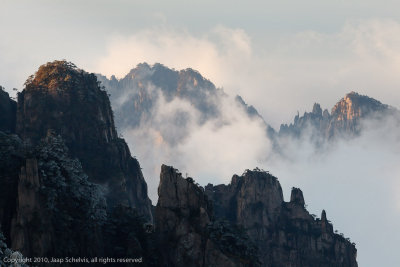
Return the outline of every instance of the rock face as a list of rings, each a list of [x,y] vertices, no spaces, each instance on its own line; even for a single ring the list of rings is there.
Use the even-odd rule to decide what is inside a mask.
[[[168,266],[240,266],[244,263],[247,255],[247,262],[244,266],[296,266],[337,266],[350,267],[357,266],[355,246],[343,237],[334,233],[332,224],[327,220],[325,211],[322,212],[321,219],[316,219],[307,212],[302,191],[297,188],[293,188],[290,202],[284,202],[281,187],[276,177],[260,170],[248,171],[242,176],[233,175],[232,182],[228,185],[207,185],[205,191],[194,183],[192,178],[182,178],[181,174],[171,167],[162,166],[159,190],[159,200],[155,211],[156,235],[159,240],[162,261]],[[221,229],[230,228],[221,234]],[[233,229],[242,229],[242,232]]]
[[[174,168],[163,165],[161,171],[159,190],[159,199],[155,210],[156,234],[159,241],[160,250],[162,261],[165,266],[253,266],[257,264],[257,260],[252,257],[251,246],[249,241],[243,236],[232,234],[232,227],[214,220],[212,209],[206,195],[204,193],[204,189],[193,183],[193,179],[189,178],[185,179]],[[231,238],[230,251],[224,242],[228,236]],[[236,244],[241,244],[241,247],[235,247]]]
[[[144,222],[134,209],[128,206],[107,207],[104,188],[89,181],[78,160],[70,158],[68,150],[61,136],[49,135],[35,146],[25,143],[15,135],[8,135],[0,132],[0,232],[4,232],[4,241],[10,248],[20,251],[27,257],[115,257],[146,257],[145,267],[151,265],[153,252],[150,239],[143,229]],[[1,248],[3,238],[0,242]]]
[[[79,161],[70,159],[68,155],[68,151],[60,137],[49,136],[35,148],[31,147],[25,154],[19,172],[13,175],[18,175],[18,184],[15,211],[11,223],[10,239],[13,248],[21,251],[26,255],[51,255],[55,256],[70,255],[94,255],[103,249],[102,234],[102,226],[106,218],[106,203],[100,187],[89,182],[80,165]]]
[[[393,108],[388,106],[370,97],[361,95],[355,92],[351,92],[343,98],[332,108],[331,113],[327,110],[322,111],[320,105],[315,103],[312,112],[305,112],[301,118],[298,114],[294,119],[294,123],[289,125],[283,124],[281,125],[279,133],[280,136],[290,136],[299,137],[306,133],[311,132],[311,139],[313,140],[320,141],[334,139],[340,137],[348,137],[357,136],[360,132],[362,128],[362,122],[366,119],[375,119],[381,116],[389,115],[398,112]]]
[[[328,130],[328,137],[336,136],[342,134],[359,134],[361,127],[360,123],[362,119],[375,116],[381,116],[393,111],[393,108],[367,96],[360,95],[354,92],[351,92],[342,99],[332,108],[331,115],[331,119]]]
[[[17,136],[0,133],[0,186],[1,190],[0,205],[0,214],[1,228],[4,233],[7,242],[13,249],[22,251],[25,256],[65,255],[88,255],[91,251],[100,251],[94,247],[101,244],[96,238],[101,238],[101,225],[106,213],[106,204],[102,193],[97,186],[87,181],[87,177],[83,172],[78,161],[68,158],[67,151],[61,139],[50,137],[36,147],[26,145]]]
[[[18,181],[19,172],[24,162],[24,155],[22,147],[22,141],[16,136],[12,135],[8,135],[0,131],[0,227],[7,241],[10,241],[11,221],[15,212],[17,203]]]
[[[90,181],[104,186],[107,191],[107,201],[110,206],[121,203],[137,208],[140,213],[151,220],[151,203],[147,196],[147,186],[144,180],[138,161],[131,157],[129,149],[124,140],[118,137],[114,124],[113,114],[107,94],[99,88],[99,83],[94,74],[90,74],[78,69],[71,63],[63,61],[56,61],[40,67],[36,74],[27,80],[25,89],[18,96],[17,121],[16,133],[24,140],[34,145],[51,133],[62,136],[72,156],[78,158],[81,162],[84,170],[88,175]]]
[[[0,131],[12,133],[15,133],[16,117],[16,106],[17,106],[16,102],[11,99],[10,98],[8,93],[4,91],[4,88],[0,86]]]
[[[63,61],[56,61],[41,66],[36,74],[28,79],[24,91],[18,95],[16,134],[12,134],[12,130],[0,131],[0,230],[3,234],[6,245],[14,250],[21,251],[26,257],[84,257],[145,258],[144,266],[156,265],[150,233],[145,233],[144,223],[152,220],[151,203],[147,195],[147,187],[136,159],[132,158],[124,140],[119,138],[114,125],[112,112],[107,94],[100,89],[95,76],[78,69],[73,64]]]
[[[214,186],[210,184],[205,187],[205,192],[213,204],[216,218],[224,219],[243,226],[246,232],[259,249],[259,255],[263,266],[357,266],[355,246],[341,236],[334,233],[332,225],[327,221],[325,211],[323,211],[321,220],[313,218],[304,207],[304,198],[300,189],[293,188],[290,202],[284,202],[280,185],[276,178],[268,173],[257,170],[251,171],[247,170],[243,176],[234,175],[229,185],[220,185]]]

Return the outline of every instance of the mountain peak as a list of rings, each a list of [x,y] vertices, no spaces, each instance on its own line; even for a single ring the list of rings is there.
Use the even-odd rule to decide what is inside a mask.
[[[354,118],[358,118],[363,117],[373,112],[380,111],[388,110],[388,106],[383,104],[379,101],[375,99],[369,97],[365,95],[358,94],[358,93],[353,91],[345,95],[345,97],[340,100],[332,109],[331,114],[338,120],[343,121],[353,120]]]
[[[76,80],[78,75],[81,74],[83,75],[84,71],[77,68],[75,64],[68,62],[65,60],[57,60],[52,62],[49,62],[39,67],[38,71],[33,75],[30,76],[25,83],[26,89],[37,88],[41,88],[46,87],[51,90],[62,87],[68,87],[68,85],[72,85]]]
[[[305,203],[302,191],[301,189],[293,187],[291,193],[290,201],[291,203],[295,203],[300,205],[303,206],[305,205]]]
[[[356,96],[354,97],[360,96],[360,94],[354,91],[352,91],[348,93],[347,92],[346,97],[353,97]]]
[[[322,110],[320,105],[316,102],[313,106],[312,112],[305,112],[303,117],[295,116],[294,123],[290,124],[291,125],[282,124],[279,132],[282,136],[288,134],[297,137],[301,136],[310,126],[312,131],[312,136],[320,138],[329,139],[339,135],[356,136],[361,130],[360,120],[373,116],[383,114],[392,109],[387,105],[383,104],[379,101],[373,98],[352,91],[348,93],[339,101],[335,105],[332,109],[330,115],[327,109]]]
[[[111,100],[114,104],[116,117],[116,124],[121,129],[128,127],[137,127],[143,119],[149,119],[158,101],[162,98],[168,102],[177,99],[188,101],[192,106],[200,112],[200,121],[203,122],[210,118],[216,117],[220,113],[220,108],[215,99],[222,99],[224,94],[222,90],[216,88],[214,84],[205,78],[197,71],[190,68],[182,70],[177,70],[169,68],[159,63],[152,65],[145,63],[141,63],[134,68],[123,78],[117,81],[113,81],[109,80],[103,76],[99,75],[98,78],[107,89],[111,96]],[[127,111],[135,112],[135,116],[127,116]]]
[[[322,115],[322,110],[320,106],[320,104],[316,103],[314,103],[312,113],[316,115]]]

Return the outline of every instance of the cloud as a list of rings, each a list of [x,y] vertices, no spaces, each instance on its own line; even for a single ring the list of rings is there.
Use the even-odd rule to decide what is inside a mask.
[[[265,126],[260,118],[251,119],[243,108],[233,98],[225,96],[218,99],[219,116],[211,118],[205,121],[201,120],[203,114],[192,106],[188,100],[177,98],[167,102],[159,90],[156,104],[150,116],[142,120],[140,126],[135,128],[122,129],[124,137],[127,141],[135,155],[139,158],[149,189],[149,195],[155,204],[157,200],[157,189],[161,164],[169,164],[179,169],[184,174],[194,177],[199,184],[215,183],[213,184],[229,183],[233,172],[241,173],[247,168],[263,161],[271,147],[270,142],[266,136]]]
[[[177,69],[185,69],[189,67],[195,69],[200,70],[202,74],[218,84],[225,75],[223,69],[228,62],[237,67],[251,55],[250,37],[242,29],[232,29],[221,26],[219,26],[204,34],[195,36],[184,30],[175,30],[163,27],[144,30],[140,31],[135,34],[128,37],[122,36],[116,36],[111,39],[107,54],[99,60],[97,71],[107,75],[111,75],[115,74],[119,77],[123,77],[133,67],[137,64],[143,62],[153,64],[158,62]]]
[[[327,211],[328,219],[333,221],[334,227],[357,244],[359,266],[377,266],[383,257],[387,266],[395,266],[400,259],[396,251],[400,236],[394,235],[400,222],[400,191],[399,187],[400,169],[398,162],[400,155],[400,118],[390,117],[372,119],[364,122],[362,136],[347,140],[338,140],[321,149],[316,149],[315,145],[309,138],[280,140],[284,143],[282,156],[273,152],[261,120],[249,118],[243,109],[230,97],[219,99],[220,116],[199,124],[201,115],[187,100],[178,98],[169,102],[165,100],[158,88],[152,86],[152,90],[158,93],[158,100],[150,117],[142,121],[140,127],[132,129],[123,129],[123,135],[142,165],[149,189],[149,194],[154,204],[156,203],[160,168],[161,163],[172,165],[177,168],[185,175],[191,176],[202,185],[228,183],[234,173],[240,174],[247,168],[259,167],[269,171],[278,177],[287,201],[290,194],[290,188],[294,186],[302,189],[310,212],[319,216],[323,208]]]
[[[71,48],[75,43],[73,37],[67,44],[60,38],[48,53],[49,38],[44,38],[40,43],[41,48],[32,52],[30,46],[22,50],[16,45],[16,38],[0,42],[3,80],[19,80],[19,85],[43,62],[57,58],[71,59],[91,71],[122,77],[139,62],[153,63],[158,62],[177,69],[194,68],[232,96],[238,94],[258,109],[268,123],[276,127],[283,122],[290,122],[298,111],[310,110],[315,101],[328,108],[348,92],[354,90],[395,106],[400,107],[400,82],[398,75],[400,68],[400,25],[398,21],[377,19],[364,21],[349,21],[339,30],[331,33],[312,31],[303,31],[289,34],[271,33],[263,38],[253,36],[242,29],[219,26],[202,33],[193,34],[189,31],[165,27],[156,27],[138,31],[128,36],[120,35],[111,37],[104,54],[92,63],[102,49],[86,57],[82,55],[96,42],[86,43],[79,55]],[[329,149],[329,153],[316,153],[308,141],[287,144],[286,154],[290,155],[290,160],[271,156],[270,142],[265,136],[262,125],[256,120],[249,120],[241,109],[236,107],[232,101],[227,99],[221,103],[223,117],[201,124],[197,123],[199,115],[186,101],[175,99],[170,103],[159,97],[158,109],[152,114],[152,120],[138,129],[126,129],[122,132],[134,153],[142,164],[152,199],[156,199],[160,163],[172,164],[204,185],[208,183],[228,183],[233,173],[241,173],[244,169],[258,166],[278,176],[287,197],[292,186],[302,187],[311,212],[318,214],[324,207],[336,227],[358,244],[360,266],[377,266],[384,257],[386,266],[395,266],[400,260],[395,249],[400,240],[395,234],[400,221],[399,167],[398,162],[400,147],[399,129],[393,121],[376,127],[375,122],[365,126],[368,130],[358,139],[340,142]],[[20,66],[18,60],[30,65]],[[15,86],[13,82],[8,82],[9,86]],[[171,145],[173,138],[176,145]]]
[[[400,190],[399,184],[400,168],[397,161],[400,156],[400,131],[399,118],[390,117],[379,120],[375,119],[366,121],[363,126],[364,130],[359,138],[347,140],[339,140],[331,145],[328,149],[317,152],[312,144],[305,139],[298,143],[292,139],[293,143],[285,146],[285,154],[291,155],[289,160],[277,157],[264,164],[263,168],[268,168],[280,179],[287,200],[289,197],[290,187],[294,186],[302,188],[310,212],[320,215],[322,209],[326,209],[328,217],[333,223],[335,229],[337,229],[356,243],[358,251],[358,261],[360,266],[378,266],[385,258],[385,266],[397,266],[400,258],[396,252],[397,243],[400,242],[400,236],[395,234],[400,221],[400,198],[399,200]]]
[[[398,165],[400,146],[399,127],[395,120],[383,121],[369,121],[362,136],[356,139],[338,142],[324,150],[316,152],[312,144],[305,139],[298,142],[287,140],[285,154],[289,158],[284,158],[271,154],[270,143],[263,133],[257,121],[248,121],[239,109],[229,110],[233,106],[226,102],[223,106],[225,116],[232,114],[221,127],[216,127],[216,121],[200,125],[195,122],[198,115],[187,103],[176,100],[170,103],[160,100],[159,109],[154,113],[152,122],[136,130],[131,129],[123,132],[133,150],[143,166],[153,202],[156,196],[160,163],[172,164],[201,183],[227,183],[233,173],[241,173],[244,169],[258,166],[278,176],[288,200],[291,186],[302,187],[310,211],[319,215],[323,207],[337,229],[357,243],[359,264],[363,266],[378,266],[384,257],[386,266],[396,266],[400,259],[395,249],[400,240],[396,234],[400,219],[400,208],[399,187],[400,169]],[[192,67],[232,95],[239,94],[249,103],[256,106],[267,122],[277,127],[281,122],[290,122],[298,111],[310,110],[315,101],[328,108],[351,90],[377,98],[385,103],[400,107],[400,97],[398,73],[400,66],[400,24],[393,20],[348,21],[339,31],[328,33],[305,31],[287,35],[277,34],[265,37],[263,41],[253,39],[243,30],[218,27],[198,36],[186,31],[163,28],[155,28],[141,31],[129,37],[116,37],[110,42],[107,53],[99,62],[97,71],[110,75],[116,73],[120,76],[125,75],[130,68],[143,61],[151,63],[159,62],[177,69]],[[177,114],[186,114],[186,124],[175,125],[172,129],[170,123]],[[172,147],[164,139],[176,136],[183,138]]]
[[[162,27],[157,27],[139,31],[129,36],[113,36],[108,45],[107,53],[99,59],[95,71],[108,75],[116,74],[120,77],[124,76],[132,67],[141,62],[153,63],[158,62],[177,69],[193,68],[232,95],[239,94],[258,109],[265,119],[276,128],[283,122],[290,122],[298,109],[302,112],[311,108],[313,103],[317,101],[328,108],[350,91],[355,91],[375,97],[386,103],[400,107],[400,81],[398,77],[400,66],[400,25],[396,20],[377,20],[349,21],[338,31],[330,33],[323,33],[315,31],[305,31],[289,34],[272,33],[262,38],[253,39],[251,35],[242,29],[219,26],[201,34],[193,34],[189,31]]]

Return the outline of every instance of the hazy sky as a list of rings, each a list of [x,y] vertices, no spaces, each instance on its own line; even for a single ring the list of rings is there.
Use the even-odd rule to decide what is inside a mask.
[[[346,93],[352,90],[373,96],[388,104],[400,106],[400,95],[398,73],[400,66],[400,5],[395,1],[385,1],[385,5],[378,1],[278,1],[226,1],[101,1],[50,0],[27,1],[1,0],[0,33],[0,84],[10,90],[14,87],[21,89],[26,78],[45,62],[56,59],[66,59],[89,71],[100,72],[106,75],[114,74],[121,77],[137,64],[144,61],[151,63],[158,62],[178,69],[191,67],[199,70],[202,74],[229,93],[242,95],[244,99],[254,105],[273,126],[278,127],[282,121],[289,122],[297,111],[309,110],[314,102],[319,102],[328,109]]]
[[[255,106],[267,121],[277,128],[281,122],[290,122],[298,111],[311,110],[313,102],[320,102],[323,108],[329,108],[348,92],[355,90],[400,108],[400,3],[396,1],[347,0],[325,1],[310,0],[302,1],[193,1],[63,0],[34,1],[0,0],[0,82],[9,92],[14,87],[22,89],[24,81],[42,64],[55,59],[66,59],[89,71],[122,77],[137,64],[145,61],[151,64],[157,62],[176,69],[194,68],[231,95],[239,94],[249,103]],[[287,195],[291,186],[303,187],[306,200],[312,211],[319,214],[321,207],[327,208],[328,216],[338,228],[357,243],[360,266],[400,266],[399,257],[394,250],[400,241],[397,227],[400,220],[398,192],[392,190],[398,187],[399,170],[397,166],[399,155],[399,138],[395,133],[393,138],[387,138],[384,144],[379,143],[380,135],[372,137],[367,135],[352,144],[341,144],[330,154],[319,160],[310,159],[307,148],[301,147],[294,148],[296,161],[292,164],[277,162],[262,166],[278,176]],[[205,140],[212,134],[206,127],[195,136],[195,142],[186,144],[184,151],[200,149],[196,140]],[[237,161],[227,159],[223,170],[209,170],[212,174],[227,173],[226,168]],[[218,133],[217,140],[226,140],[225,136],[231,136],[229,128]],[[257,131],[253,131],[252,141],[257,140]],[[248,156],[246,163],[255,167]],[[244,132],[237,131],[239,140]],[[237,124],[237,129],[242,129],[241,124]]]

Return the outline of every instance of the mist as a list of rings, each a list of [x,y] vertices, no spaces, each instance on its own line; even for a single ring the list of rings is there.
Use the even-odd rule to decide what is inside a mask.
[[[160,166],[163,162],[174,166],[203,185],[210,183],[228,183],[234,173],[241,174],[245,169],[257,167],[267,170],[278,177],[288,201],[291,186],[302,188],[310,212],[319,215],[324,208],[336,228],[357,244],[359,266],[400,266],[400,256],[396,249],[400,240],[397,228],[400,223],[400,168],[398,163],[400,151],[400,131],[397,118],[365,121],[361,136],[347,140],[338,140],[318,148],[306,135],[299,139],[279,139],[283,154],[275,153],[265,131],[265,124],[258,118],[250,118],[232,97],[238,94],[257,109],[265,121],[277,129],[281,123],[290,123],[297,112],[310,111],[314,102],[320,103],[323,108],[329,108],[348,92],[355,91],[378,99],[384,103],[400,107],[400,26],[398,1],[345,1],[327,2],[311,0],[296,3],[257,1],[240,5],[225,1],[195,1],[189,5],[178,1],[75,1],[17,1],[5,0],[0,4],[4,13],[0,17],[0,83],[15,98],[14,86],[21,90],[27,77],[45,62],[66,58],[87,71],[121,77],[137,64],[143,62],[151,64],[160,62],[171,68],[181,69],[194,68],[231,96],[215,100],[220,109],[220,116],[204,121],[201,114],[186,100],[176,98],[168,102],[160,93],[158,88],[149,88],[158,97],[150,116],[140,122],[140,127],[119,129],[142,166],[152,201],[156,205]],[[128,99],[129,95],[121,95],[120,104]],[[220,13],[227,5],[231,6],[229,12]]]
[[[286,146],[286,153],[292,155],[290,159],[277,157],[266,163],[265,167],[278,177],[282,185],[286,199],[289,199],[290,190],[292,186],[300,187],[303,191],[309,212],[320,216],[322,209],[327,211],[328,220],[332,220],[335,229],[336,229],[357,244],[359,266],[382,266],[383,261],[385,266],[397,266],[400,261],[400,257],[396,251],[400,236],[397,232],[397,227],[400,223],[400,208],[399,195],[400,167],[398,161],[400,154],[400,137],[399,118],[391,117],[382,120],[372,119],[364,122],[362,136],[347,140],[338,140],[322,150],[318,149],[304,138],[301,142],[294,142]]]
[[[347,20],[340,28],[330,32],[323,32],[315,30],[304,30],[291,33],[276,33],[256,36],[242,28],[218,25],[200,33],[193,33],[185,29],[165,26],[154,27],[143,29],[131,35],[116,35],[110,36],[105,54],[100,57],[93,68],[95,72],[110,76],[114,74],[118,77],[123,77],[132,67],[141,62],[152,64],[160,62],[171,68],[180,69],[193,68],[231,95],[240,95],[255,107],[269,124],[277,129],[281,123],[290,121],[297,111],[303,112],[310,109],[315,101],[326,107],[332,107],[342,96],[351,91],[356,91],[362,94],[379,97],[382,102],[396,106],[400,106],[398,70],[400,63],[400,56],[398,49],[400,42],[400,23],[390,19],[371,19],[367,20]]]
[[[149,196],[155,205],[157,201],[157,189],[161,164],[172,165],[177,168],[186,176],[196,177],[196,181],[203,185],[209,182],[217,184],[222,183],[228,183],[233,172],[242,172],[247,168],[257,163],[262,163],[271,149],[271,142],[266,136],[266,127],[264,121],[259,117],[250,117],[243,106],[238,103],[233,97],[225,96],[216,99],[219,111],[217,116],[204,121],[202,113],[191,104],[187,99],[175,98],[171,101],[167,101],[159,89],[152,89],[157,91],[157,101],[149,116],[143,117],[139,127],[121,129],[124,137],[127,141],[133,152],[139,159],[149,188]]]
[[[157,189],[159,180],[160,164],[167,164],[179,169],[186,176],[193,177],[199,185],[229,183],[233,174],[242,174],[244,170],[258,167],[269,171],[278,178],[282,186],[286,202],[290,197],[291,187],[301,187],[309,212],[319,217],[324,208],[327,213],[328,219],[332,221],[335,229],[356,244],[358,251],[358,261],[360,266],[379,266],[383,257],[387,266],[396,266],[400,259],[396,251],[400,236],[396,234],[400,219],[400,167],[398,161],[400,154],[400,119],[395,117],[375,118],[363,121],[362,134],[357,137],[331,141],[322,146],[317,146],[311,138],[311,130],[299,139],[280,138],[278,142],[282,150],[280,154],[274,151],[271,141],[266,134],[264,122],[258,117],[250,118],[243,108],[231,97],[219,98],[220,116],[201,123],[201,114],[185,99],[175,98],[171,101],[167,102],[158,88],[152,88],[158,93],[158,100],[150,116],[141,121],[140,127],[122,130],[124,137],[141,164],[153,204],[157,204]]]

